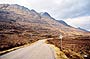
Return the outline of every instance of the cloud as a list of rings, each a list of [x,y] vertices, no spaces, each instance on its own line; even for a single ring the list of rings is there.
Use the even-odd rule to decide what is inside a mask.
[[[85,16],[83,17],[71,18],[65,20],[68,24],[73,26],[74,27],[79,27],[85,29],[90,30],[90,16]]]
[[[82,16],[86,16],[90,15],[90,11],[88,10],[90,10],[89,5],[90,7],[90,0],[72,0],[74,1],[70,0],[37,0],[39,1],[35,0],[31,0],[33,1],[29,0],[31,3],[32,4],[32,8],[36,9],[38,11],[46,11],[50,13],[54,18],[58,19],[62,19],[73,18]]]
[[[0,3],[4,3],[17,4],[22,5],[31,9],[35,9],[35,10],[40,12],[44,11],[45,13],[45,11],[51,14],[51,16],[52,16],[57,19],[62,19],[73,18],[81,16],[85,16],[90,15],[90,11],[88,10],[90,10],[89,5],[90,7],[90,0],[72,0],[74,1],[70,0],[0,0]]]

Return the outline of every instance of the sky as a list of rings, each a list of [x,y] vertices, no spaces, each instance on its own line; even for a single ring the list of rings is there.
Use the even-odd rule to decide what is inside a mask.
[[[77,28],[79,27],[90,31],[90,0],[0,0],[0,4],[17,4],[27,7],[27,8],[36,10],[38,12],[48,12],[51,16],[57,20],[63,20],[70,25]]]

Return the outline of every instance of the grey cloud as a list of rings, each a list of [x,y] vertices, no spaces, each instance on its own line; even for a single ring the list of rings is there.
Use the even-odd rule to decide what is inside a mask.
[[[31,9],[35,9],[36,11],[43,12],[43,11],[46,12],[50,13],[50,15],[57,19],[62,19],[73,18],[81,16],[86,16],[90,15],[90,10],[89,12],[90,8],[89,9],[90,5],[90,0],[26,0],[28,1],[24,0],[20,1],[16,0],[11,1],[13,0],[7,0],[9,1],[5,0],[1,0],[0,4],[1,3],[10,3],[8,2],[12,3],[13,3],[13,2],[18,4],[21,5],[25,6]]]
[[[74,27],[78,27],[88,30],[90,30],[90,16],[83,16],[83,17],[71,18],[65,20],[68,24],[74,26]]]
[[[90,0],[37,0],[39,1],[34,0],[33,1],[29,1],[34,5],[32,6],[36,8],[33,8],[39,11],[46,11],[50,13],[54,18],[59,19],[73,18],[81,16],[85,16],[90,15],[90,11],[88,10],[90,10],[89,5],[90,7]],[[36,1],[36,2],[35,3],[35,1]]]
[[[68,0],[69,2],[66,3],[63,3],[63,5],[58,6],[58,8],[55,8],[56,9],[55,12],[57,14],[55,18],[57,18],[59,19],[62,18],[62,19],[66,19],[66,18],[75,18],[75,17],[80,17],[80,16],[87,16],[87,15],[90,15],[90,11],[89,11],[90,9],[89,6],[90,6],[90,0],[88,0],[86,1],[86,0],[75,0],[75,1],[73,0],[74,2],[72,2],[72,0]],[[71,2],[72,2],[72,3]]]

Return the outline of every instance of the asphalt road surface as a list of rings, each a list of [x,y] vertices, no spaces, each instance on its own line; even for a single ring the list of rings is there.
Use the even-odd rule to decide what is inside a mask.
[[[45,40],[40,40],[31,45],[23,48],[18,49],[14,51],[8,53],[1,56],[0,55],[0,59],[55,59],[55,54],[54,50],[50,47],[51,46],[47,44],[46,45]]]

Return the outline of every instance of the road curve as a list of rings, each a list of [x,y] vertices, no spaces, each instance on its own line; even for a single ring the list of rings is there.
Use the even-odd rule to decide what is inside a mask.
[[[27,47],[21,48],[17,50],[11,52],[4,55],[0,56],[0,59],[55,59],[55,55],[54,51],[48,44],[44,43],[46,41],[44,40],[40,40],[35,43]]]

